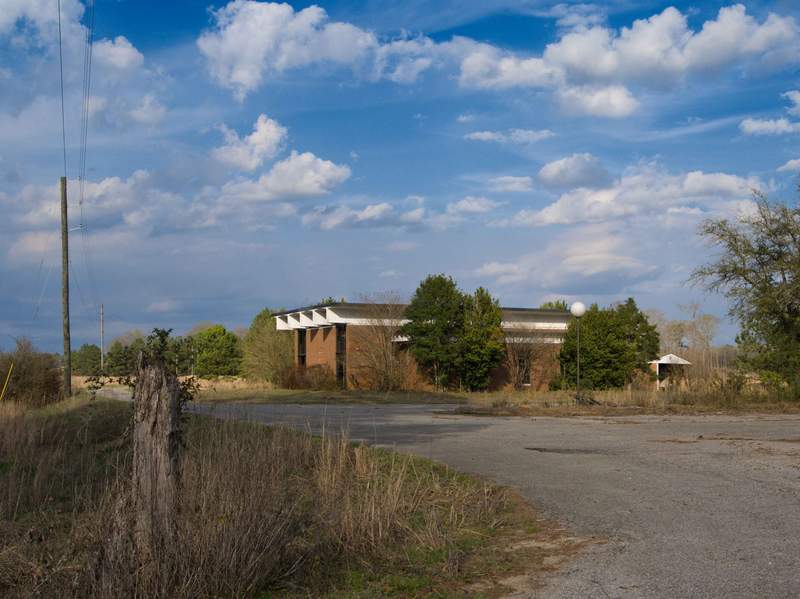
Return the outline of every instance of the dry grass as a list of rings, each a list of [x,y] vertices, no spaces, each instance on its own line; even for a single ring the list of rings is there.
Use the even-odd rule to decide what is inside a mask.
[[[459,404],[467,402],[469,394],[449,393],[438,393],[423,391],[388,391],[342,390],[338,389],[326,390],[296,389],[268,389],[252,387],[244,387],[236,389],[224,389],[218,388],[201,390],[198,396],[198,401],[246,401],[252,403],[309,403],[314,404],[337,403],[384,404],[398,403],[403,404],[414,403]]]
[[[459,412],[480,415],[518,415],[522,416],[541,415],[563,416],[582,415],[666,414],[726,412],[767,412],[790,413],[800,411],[800,402],[791,400],[781,393],[770,393],[763,389],[731,387],[719,384],[703,384],[687,389],[671,391],[661,391],[632,387],[591,392],[596,405],[577,405],[574,391],[536,391],[502,392],[469,395],[466,405],[460,407]]]
[[[0,419],[0,596],[206,597],[231,596],[350,596],[354,597],[466,595],[466,585],[486,577],[533,567],[542,555],[503,550],[512,541],[531,537],[532,514],[510,492],[424,460],[349,444],[343,436],[321,439],[293,431],[199,417],[190,418],[182,460],[183,483],[178,522],[178,543],[164,548],[147,578],[132,568],[133,559],[109,560],[109,543],[115,542],[111,515],[125,503],[130,464],[130,444],[126,431],[130,416],[130,404],[98,400],[65,402],[39,412],[3,405]],[[485,596],[494,596],[500,587],[491,583]]]

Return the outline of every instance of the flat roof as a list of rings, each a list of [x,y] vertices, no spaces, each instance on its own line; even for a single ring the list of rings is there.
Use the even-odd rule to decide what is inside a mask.
[[[406,306],[409,304],[391,304],[379,303],[357,302],[335,302],[335,303],[312,305],[283,311],[271,314],[273,317],[277,317],[295,313],[321,309],[325,308],[348,307],[353,307],[357,308],[366,307],[377,307]],[[502,311],[523,312],[533,314],[553,314],[568,315],[570,311],[566,310],[543,308],[533,308],[505,307],[501,306]]]

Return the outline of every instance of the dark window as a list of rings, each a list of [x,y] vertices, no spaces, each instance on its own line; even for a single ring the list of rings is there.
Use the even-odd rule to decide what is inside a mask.
[[[301,367],[306,365],[306,329],[301,329],[297,331],[298,336],[297,341],[297,349],[298,363]]]
[[[523,386],[530,386],[531,382],[531,361],[529,356],[520,356],[518,359],[519,385]]]
[[[344,354],[346,351],[346,325],[342,324],[336,324],[336,354]]]

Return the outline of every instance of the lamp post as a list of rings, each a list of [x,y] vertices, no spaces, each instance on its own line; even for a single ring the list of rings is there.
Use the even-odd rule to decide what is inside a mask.
[[[577,373],[576,396],[578,402],[581,402],[580,391],[580,320],[586,311],[585,305],[581,302],[573,302],[570,307],[570,312],[577,320]]]

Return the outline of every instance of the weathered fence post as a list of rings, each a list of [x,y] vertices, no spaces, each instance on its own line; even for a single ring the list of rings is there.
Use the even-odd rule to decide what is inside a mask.
[[[132,490],[134,527],[133,534],[135,549],[141,563],[146,563],[158,555],[159,548],[172,543],[177,533],[176,523],[180,482],[179,462],[181,395],[180,385],[176,376],[167,371],[163,359],[147,357],[143,352],[139,358],[137,377],[133,395],[134,407],[133,452],[133,471]]]

